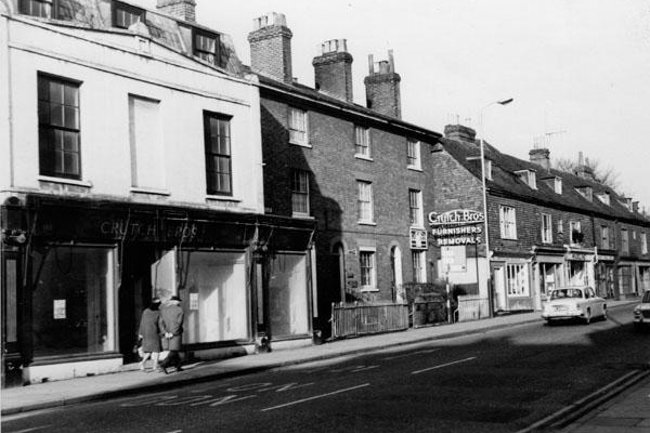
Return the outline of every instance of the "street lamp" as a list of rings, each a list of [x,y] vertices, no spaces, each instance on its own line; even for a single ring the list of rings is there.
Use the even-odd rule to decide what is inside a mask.
[[[483,115],[486,109],[494,105],[506,105],[513,102],[514,98],[511,98],[503,100],[495,101],[488,104],[483,107],[480,112],[479,124],[480,144],[481,173],[482,183],[482,190],[484,225],[485,253],[487,268],[487,275],[490,276],[490,251],[489,242],[488,221],[487,198],[487,192],[485,170],[484,130]],[[494,302],[492,289],[488,283],[488,288],[489,316],[493,318],[494,312]],[[477,274],[477,281],[479,276]]]

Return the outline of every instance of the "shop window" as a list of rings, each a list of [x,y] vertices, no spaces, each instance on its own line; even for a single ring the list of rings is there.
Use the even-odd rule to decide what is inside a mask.
[[[376,272],[375,251],[365,251],[363,250],[359,252],[360,276],[361,290],[376,290]]]
[[[119,28],[128,29],[132,25],[139,22],[144,22],[145,18],[145,10],[126,4],[119,2],[113,2],[113,26]]]
[[[249,338],[249,321],[247,287],[247,278],[245,256],[244,252],[181,251],[176,257],[176,279],[182,288],[179,291],[185,313],[183,344],[215,342],[221,341],[242,340]]]
[[[194,29],[194,43],[193,52],[195,56],[200,58],[205,61],[218,66],[220,65],[219,40],[219,36],[216,34]]]
[[[279,254],[274,255],[269,264],[269,311],[272,339],[278,339],[307,334],[309,330],[309,307],[307,277],[307,256],[303,254]]]
[[[361,223],[374,223],[374,217],[372,183],[365,181],[357,181],[358,193],[358,221]]]
[[[310,216],[309,195],[309,172],[304,170],[293,170],[292,175],[292,212],[294,216]]]
[[[92,354],[116,351],[115,336],[116,325],[115,316],[114,248],[105,247],[53,246],[44,254],[37,258],[34,267],[34,284],[32,296],[32,330],[34,355],[38,357],[46,356]]]
[[[549,214],[542,214],[542,242],[548,244],[553,242],[552,229],[552,216]]]
[[[422,194],[421,190],[409,189],[409,208],[410,222],[411,226],[419,227],[423,227],[423,217]]]
[[[204,112],[205,155],[206,167],[207,194],[222,195],[232,195],[232,172],[231,149],[231,140],[230,117],[214,113]]]
[[[289,110],[289,143],[308,146],[308,119],[307,112],[298,108],[290,107]]]
[[[426,282],[426,251],[412,251],[413,277],[414,282],[422,283]]]
[[[39,130],[39,152],[40,174],[43,175],[81,180],[80,129],[79,83],[60,78],[39,74],[38,79],[38,108]]]
[[[506,206],[500,206],[500,237],[503,239],[517,239],[516,220],[516,213],[514,208]]]
[[[509,296],[528,296],[528,268],[526,264],[506,264],[506,282],[507,292]]]
[[[3,285],[4,293],[2,294],[3,306],[2,314],[4,319],[2,323],[4,334],[4,340],[7,345],[8,352],[18,349],[14,347],[18,340],[18,273],[17,260],[13,258],[7,258],[4,262],[4,268],[2,272],[4,278]]]
[[[421,167],[420,146],[420,142],[416,140],[411,139],[407,139],[407,167],[413,169],[420,169]]]
[[[162,137],[162,127],[160,119],[160,101],[129,95],[129,121],[132,167],[132,186],[146,189],[151,188],[161,190],[165,188],[165,180],[164,149]]]

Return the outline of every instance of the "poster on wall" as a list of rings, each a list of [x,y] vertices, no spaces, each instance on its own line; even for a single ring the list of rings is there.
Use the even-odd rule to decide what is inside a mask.
[[[190,293],[190,300],[189,298],[190,304],[190,310],[198,310],[199,308],[199,298],[198,293]]]
[[[53,314],[55,320],[66,319],[66,300],[64,299],[56,299],[52,302],[54,302]]]
[[[457,272],[466,272],[467,268],[466,251],[466,245],[461,245],[459,246],[441,246],[441,263],[443,272],[448,272],[452,273]]]

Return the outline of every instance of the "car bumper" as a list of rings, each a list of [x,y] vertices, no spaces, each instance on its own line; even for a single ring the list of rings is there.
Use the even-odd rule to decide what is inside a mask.
[[[581,312],[550,312],[548,313],[544,313],[540,316],[545,320],[558,319],[566,319],[585,318],[584,314]]]

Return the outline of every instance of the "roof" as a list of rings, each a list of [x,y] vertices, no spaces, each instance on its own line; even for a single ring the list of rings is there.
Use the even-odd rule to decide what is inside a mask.
[[[611,219],[622,219],[632,223],[643,225],[650,225],[650,220],[637,213],[631,211],[623,204],[626,200],[609,187],[573,174],[554,169],[547,170],[539,165],[501,152],[490,144],[485,143],[484,150],[486,159],[492,160],[492,180],[486,180],[489,194],[519,199],[551,207],[557,207],[581,213],[593,214]],[[474,176],[481,180],[480,149],[478,143],[474,143],[443,138],[440,142],[446,151]],[[537,175],[537,189],[532,188],[522,181],[516,173],[523,170],[535,171]],[[562,194],[557,194],[552,186],[543,180],[562,178]],[[593,198],[591,202],[575,189],[590,186],[593,191]],[[607,192],[610,196],[610,205],[603,203],[595,196]]]

